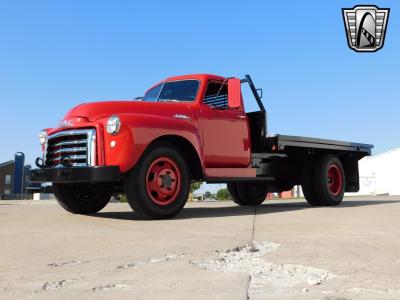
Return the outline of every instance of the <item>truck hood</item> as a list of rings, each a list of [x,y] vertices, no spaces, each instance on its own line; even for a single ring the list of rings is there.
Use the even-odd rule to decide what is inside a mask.
[[[181,111],[184,107],[188,110],[188,103],[164,102],[154,102],[132,101],[108,101],[106,102],[97,102],[80,104],[69,111],[66,115],[64,119],[79,117],[83,117],[91,121],[95,121],[101,118],[108,117],[112,115],[125,114],[133,113],[138,114],[168,115],[174,111]]]

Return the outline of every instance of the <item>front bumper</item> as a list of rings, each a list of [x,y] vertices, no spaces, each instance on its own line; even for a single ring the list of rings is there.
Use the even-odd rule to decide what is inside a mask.
[[[117,182],[121,180],[121,173],[118,166],[101,166],[97,167],[90,167],[50,168],[46,168],[34,170],[30,171],[30,180],[33,182],[43,182],[66,183],[82,183],[105,182]]]

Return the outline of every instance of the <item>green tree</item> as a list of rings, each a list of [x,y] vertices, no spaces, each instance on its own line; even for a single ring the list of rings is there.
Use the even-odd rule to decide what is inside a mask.
[[[192,183],[190,187],[190,191],[191,195],[193,193],[201,187],[202,183],[203,182],[194,182],[196,183]]]
[[[115,194],[114,197],[116,197],[119,201],[119,202],[123,203],[127,203],[127,198],[125,194]]]
[[[231,198],[231,196],[228,190],[226,189],[228,188],[225,188],[218,190],[216,195],[217,199],[218,200],[223,201],[232,199]]]

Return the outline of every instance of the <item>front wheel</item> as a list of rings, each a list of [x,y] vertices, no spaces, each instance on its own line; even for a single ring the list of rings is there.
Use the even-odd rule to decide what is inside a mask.
[[[190,188],[189,170],[187,164],[180,151],[174,146],[167,143],[160,143],[153,146],[144,155],[135,167],[126,174],[124,179],[125,191],[129,204],[133,210],[146,218],[153,219],[158,219],[171,218],[181,211],[187,200]]]
[[[75,184],[53,183],[53,189],[54,193],[59,204],[66,210],[72,213],[79,214],[91,214],[96,213],[102,209],[107,205],[111,198],[111,193],[99,191],[94,188],[89,184]]]
[[[236,189],[236,183],[232,182],[228,182],[227,185],[228,192],[229,192],[232,197],[233,202],[239,205],[245,205],[242,203],[242,199],[239,196]]]
[[[233,183],[228,183],[227,187],[235,203],[241,206],[259,206],[266,199],[268,192],[268,188],[267,184],[263,183],[243,182],[237,182]]]

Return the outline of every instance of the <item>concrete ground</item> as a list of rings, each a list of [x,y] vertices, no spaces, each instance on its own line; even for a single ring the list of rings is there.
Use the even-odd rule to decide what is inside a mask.
[[[270,201],[255,209],[236,206],[232,203],[189,203],[174,220],[144,221],[131,212],[128,204],[110,204],[100,213],[90,216],[73,215],[66,212],[54,202],[32,201],[28,202],[0,201],[0,299],[207,299],[400,299],[400,197],[347,198],[340,207],[311,208],[302,200]]]

